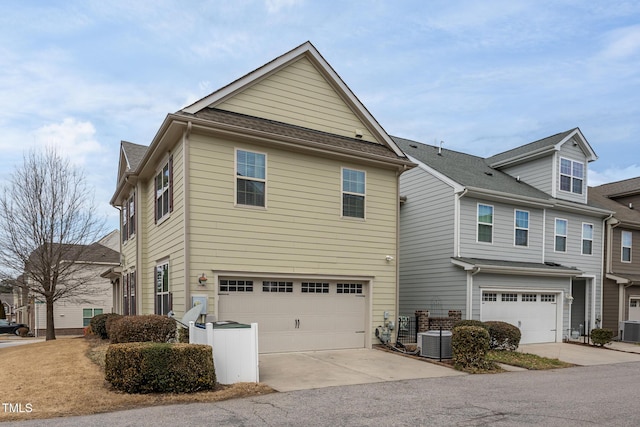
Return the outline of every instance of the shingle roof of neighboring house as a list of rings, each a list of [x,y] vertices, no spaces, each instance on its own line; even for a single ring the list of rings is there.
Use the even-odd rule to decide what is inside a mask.
[[[125,141],[122,141],[121,144],[129,166],[129,170],[134,171],[136,170],[143,158],[148,148],[147,146],[137,144]]]
[[[545,200],[549,200],[551,196],[505,173],[490,167],[485,159],[480,157],[445,149],[397,137],[392,137],[396,143],[405,153],[462,185],[472,187]]]
[[[640,226],[640,213],[638,210],[629,208],[627,205],[618,202],[607,197],[606,188],[602,188],[605,186],[599,186],[595,187],[589,187],[588,192],[588,197],[589,203],[615,212],[614,216],[617,219],[628,225],[635,225]]]
[[[605,184],[596,187],[601,194],[610,197],[619,197],[627,195],[631,195],[640,193],[640,177],[633,178]]]
[[[531,153],[544,152],[553,148],[557,144],[566,138],[579,128],[573,128],[573,129],[547,137],[497,154],[486,159],[489,164],[495,164],[509,159],[521,157]]]
[[[93,263],[119,264],[120,260],[120,253],[101,244],[96,242],[89,245],[75,244],[62,244],[59,248],[62,254],[61,258],[66,261]],[[42,252],[42,247],[31,252],[30,261],[38,265],[38,254]]]
[[[464,264],[476,266],[480,268],[498,270],[534,270],[542,273],[566,275],[575,275],[583,273],[575,267],[564,266],[556,263],[545,263],[523,262],[499,260],[461,257],[452,257],[452,260],[456,261],[460,264]]]
[[[359,153],[381,158],[381,160],[394,160],[409,163],[405,158],[397,155],[387,146],[354,138],[350,138],[280,122],[212,108],[205,108],[193,114],[182,111],[176,114],[205,120],[217,124],[232,126],[239,130],[244,129],[261,132],[266,136],[270,134],[290,138],[303,145],[313,145],[323,149],[351,152],[355,155]]]

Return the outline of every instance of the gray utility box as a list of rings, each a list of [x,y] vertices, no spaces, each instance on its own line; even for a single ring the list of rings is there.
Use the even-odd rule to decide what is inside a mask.
[[[627,342],[640,342],[640,321],[624,321],[620,323],[620,330],[622,333],[621,340]]]
[[[420,355],[424,357],[435,359],[452,359],[452,332],[450,331],[431,330],[431,331],[418,333],[418,342],[420,349]]]

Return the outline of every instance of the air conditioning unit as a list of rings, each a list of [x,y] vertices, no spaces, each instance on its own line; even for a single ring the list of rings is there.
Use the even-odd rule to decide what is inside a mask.
[[[621,340],[627,342],[640,342],[640,321],[625,321],[620,323],[620,329],[622,332]]]
[[[418,345],[420,348],[420,355],[424,357],[435,359],[452,359],[452,332],[448,331],[430,330],[432,331],[422,332],[418,334]]]

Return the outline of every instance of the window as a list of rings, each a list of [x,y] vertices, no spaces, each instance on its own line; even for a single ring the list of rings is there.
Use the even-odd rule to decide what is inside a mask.
[[[555,248],[554,246],[556,252],[566,252],[567,248],[567,237],[568,221],[563,219],[557,219],[556,217],[555,222]]]
[[[516,246],[528,246],[529,219],[529,212],[527,211],[515,210],[515,240],[514,242]]]
[[[156,266],[155,270],[156,278],[156,289],[155,310],[155,314],[163,315],[167,315],[171,308],[171,294],[169,291],[169,263],[165,262]]]
[[[362,294],[362,284],[350,283],[338,283],[336,293],[339,294]]]
[[[548,302],[555,303],[555,294],[541,294],[540,299],[541,302]]]
[[[624,262],[631,262],[632,258],[632,232],[628,231],[622,231],[622,237],[621,235],[622,240],[621,261]]]
[[[136,278],[135,271],[131,271],[131,272],[123,274],[123,315],[136,315]]]
[[[263,292],[293,293],[293,282],[263,281]]]
[[[266,194],[266,155],[258,153],[241,150],[237,149],[236,154],[236,204],[243,205],[264,207]]]
[[[526,294],[522,294],[522,301],[525,302],[536,302],[537,300],[537,294],[528,294],[524,293]]]
[[[477,230],[477,238],[478,242],[485,242],[492,243],[493,216],[493,206],[480,204],[478,205],[477,216],[478,227]]]
[[[128,203],[125,202],[122,207],[121,212],[121,217],[122,229],[121,233],[122,241],[123,243],[127,241],[128,239],[128,217],[129,219],[128,210]]]
[[[220,292],[253,292],[253,281],[247,280],[220,280],[219,288]]]
[[[303,282],[301,285],[301,293],[321,293],[325,294],[329,293],[329,283],[318,283]]]
[[[583,194],[584,169],[584,164],[567,159],[561,157],[560,164],[560,190],[570,192],[577,194]]]
[[[483,301],[488,302],[496,302],[497,300],[497,293],[493,293],[485,292],[483,294]]]
[[[365,218],[365,172],[343,168],[342,171],[342,216],[344,217]]]
[[[171,156],[169,160],[155,177],[155,188],[156,192],[155,203],[155,219],[156,223],[170,213],[173,208],[172,190],[173,182],[173,159]]]
[[[593,224],[582,223],[582,255],[591,255],[593,247]]]
[[[501,296],[501,301],[504,302],[517,302],[517,294],[509,293],[503,293]]]
[[[122,241],[125,242],[135,234],[135,193],[130,197],[124,201],[121,212],[122,220]]]
[[[135,194],[134,192],[129,199],[129,204],[128,202],[129,207],[128,212],[129,218],[128,225],[129,223],[128,233],[129,237],[131,237],[136,234],[135,233],[136,229],[135,218]]]
[[[102,314],[103,314],[103,309],[99,308],[84,308],[83,311],[83,327],[89,326],[91,318],[97,315]]]

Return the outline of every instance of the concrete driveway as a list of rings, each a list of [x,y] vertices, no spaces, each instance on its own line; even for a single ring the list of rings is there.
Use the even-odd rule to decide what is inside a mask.
[[[343,350],[266,354],[259,354],[260,381],[281,392],[288,391],[348,385],[363,384],[411,379],[466,375],[461,372],[423,360],[418,360],[401,355],[374,349],[357,349],[353,350]]]
[[[533,354],[544,357],[558,359],[562,361],[582,366],[588,366],[640,361],[640,346],[628,343],[624,343],[614,342],[605,348],[601,348],[592,346],[568,343],[556,343],[526,344],[519,346],[518,351]]]

